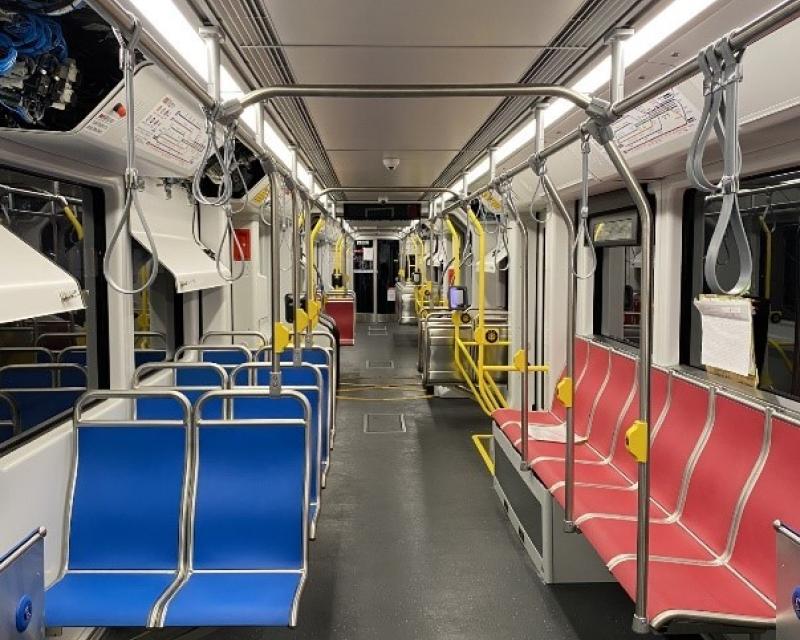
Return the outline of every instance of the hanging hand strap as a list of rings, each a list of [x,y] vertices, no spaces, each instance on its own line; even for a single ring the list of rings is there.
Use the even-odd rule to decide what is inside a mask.
[[[722,200],[718,219],[709,243],[704,266],[705,279],[711,291],[718,294],[741,295],[747,292],[751,286],[753,269],[752,256],[740,209],[738,195],[741,166],[741,150],[739,142],[738,103],[738,90],[742,78],[741,67],[741,55],[734,52],[727,37],[705,48],[698,56],[699,65],[704,77],[704,105],[699,124],[692,141],[687,158],[687,174],[691,183],[701,191],[722,193]],[[720,283],[717,274],[719,256],[729,228],[733,236],[739,256],[739,273],[736,283],[727,291]],[[709,181],[703,170],[703,154],[713,128],[723,153],[723,176],[717,184]]]
[[[125,199],[123,212],[106,250],[103,262],[104,277],[110,287],[121,294],[130,295],[138,294],[149,288],[154,282],[158,274],[159,262],[156,244],[139,201],[139,179],[136,167],[136,151],[134,103],[134,74],[136,59],[135,51],[141,35],[141,23],[133,16],[133,32],[127,43],[119,30],[113,29],[120,46],[120,66],[123,72],[127,106],[126,120],[127,132],[127,145],[126,168],[124,177],[125,187]],[[110,275],[110,264],[114,249],[124,229],[130,229],[130,221],[133,208],[135,209],[148,243],[152,258],[150,272],[146,281],[141,287],[134,289],[127,289],[116,283]]]
[[[579,248],[584,243],[588,246],[591,259],[590,266],[585,273],[578,273],[576,265],[574,275],[579,279],[585,280],[594,276],[597,266],[597,258],[595,246],[588,227],[589,205],[589,161],[591,148],[589,134],[582,132],[581,144],[582,166],[581,198],[577,229],[573,248],[574,258],[572,264],[577,265]]]

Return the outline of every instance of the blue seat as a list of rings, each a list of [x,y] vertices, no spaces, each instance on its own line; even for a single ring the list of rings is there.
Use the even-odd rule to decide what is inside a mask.
[[[46,593],[46,619],[48,626],[149,626],[154,623],[154,610],[161,597],[182,571],[182,506],[187,500],[189,473],[188,453],[191,449],[190,407],[185,398],[176,392],[154,390],[130,392],[88,392],[76,403],[75,444],[75,466],[71,491],[72,498],[66,534],[68,540],[67,553],[60,577]],[[182,409],[182,419],[145,423],[136,420],[104,423],[84,419],[81,410],[91,400],[122,397],[134,400],[157,396],[169,398]]]
[[[71,364],[76,365],[85,371],[88,365],[88,355],[86,346],[74,346],[63,349],[58,355],[57,362],[63,364]],[[68,368],[61,372],[61,386],[70,387],[76,387],[85,386],[85,380],[82,386],[80,382],[80,376],[76,368]]]
[[[220,365],[214,363],[192,362],[185,363],[173,362],[160,362],[141,365],[134,373],[133,388],[160,388],[142,384],[144,379],[148,375],[160,372],[168,372],[172,374],[172,381],[166,385],[184,395],[193,406],[202,395],[211,390],[219,390],[227,387],[228,376],[225,369]],[[137,410],[136,417],[140,419],[180,419],[181,408],[167,398],[154,397],[137,400]],[[216,416],[222,418],[225,406],[219,398],[213,402],[215,409],[209,404],[206,408],[207,413],[216,410]]]
[[[0,390],[13,401],[16,408],[19,427],[22,432],[70,411],[78,397],[85,391],[87,384],[85,369],[73,364],[56,363],[58,364],[39,364],[11,365],[0,368]],[[0,406],[0,420],[8,420],[10,416],[7,406]]]
[[[322,481],[323,487],[329,466],[333,435],[335,428],[335,398],[332,377],[332,360],[330,351],[323,347],[316,346],[312,347],[303,347],[302,352],[303,361],[320,367],[323,380],[323,399],[322,458],[323,476]],[[256,361],[268,362],[271,358],[271,351],[267,347],[256,354]],[[292,362],[293,356],[291,349],[287,349],[281,355],[282,362]]]
[[[296,625],[299,596],[305,581],[307,518],[310,476],[309,461],[309,428],[311,409],[307,399],[297,391],[285,390],[276,398],[263,390],[241,390],[212,392],[202,398],[195,409],[195,422],[198,441],[192,554],[187,578],[166,605],[164,621],[166,626],[292,626]],[[232,400],[233,420],[222,421],[205,415],[206,405],[216,399]],[[263,410],[261,418],[251,418],[251,411],[256,405]],[[243,401],[258,401],[257,405]]]
[[[134,349],[134,362],[136,367],[149,363],[161,362],[167,360],[167,352],[163,349]]]
[[[243,346],[239,345],[187,345],[180,348],[175,354],[174,361],[179,362],[185,361],[191,354],[195,354],[198,360],[201,362],[218,364],[229,372],[240,365],[253,360],[253,356],[250,350]]]
[[[305,363],[298,367],[285,364],[281,367],[282,387],[301,392],[307,399],[311,407],[311,423],[314,427],[311,431],[311,483],[309,499],[309,520],[310,538],[314,538],[316,534],[316,525],[320,507],[322,472],[322,447],[318,444],[322,442],[324,402],[320,390],[322,386],[322,378],[320,367]],[[272,368],[270,363],[247,363],[232,372],[233,388],[247,387],[251,383],[259,387],[269,387]],[[240,418],[257,419],[269,414],[270,408],[261,396],[252,398],[241,398],[234,401],[234,413]]]

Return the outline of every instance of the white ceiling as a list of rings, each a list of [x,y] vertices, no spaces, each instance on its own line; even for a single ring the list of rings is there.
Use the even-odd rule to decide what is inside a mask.
[[[267,8],[298,84],[414,84],[516,82],[541,51],[536,47],[546,44],[561,29],[580,4],[580,0],[504,0],[500,2],[470,0],[266,0]],[[498,103],[500,99],[414,99],[396,100],[331,98],[305,101],[342,184],[364,186],[412,184],[431,184]],[[389,173],[381,164],[384,154],[401,158],[399,170]]]

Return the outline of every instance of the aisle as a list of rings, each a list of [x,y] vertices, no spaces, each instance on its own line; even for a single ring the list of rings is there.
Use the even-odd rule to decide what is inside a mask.
[[[389,327],[386,336],[361,324],[356,347],[343,348],[341,395],[371,400],[340,400],[337,436],[316,539],[310,546],[310,577],[301,604],[298,630],[220,630],[207,637],[223,640],[263,640],[275,638],[301,640],[482,640],[493,639],[602,640],[642,638],[628,632],[632,607],[627,597],[615,584],[549,588],[540,582],[501,510],[486,469],[473,446],[469,435],[488,431],[488,421],[469,400],[426,400],[416,377],[416,327]],[[365,414],[403,414],[406,430],[365,434]],[[393,415],[382,415],[371,420],[370,429],[390,430],[396,422]],[[412,385],[407,389],[366,389],[358,385]]]

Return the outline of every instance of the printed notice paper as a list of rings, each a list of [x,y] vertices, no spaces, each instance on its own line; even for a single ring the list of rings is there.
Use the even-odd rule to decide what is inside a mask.
[[[557,425],[548,425],[532,424],[528,426],[528,430],[529,436],[535,440],[559,443],[566,443],[567,439],[566,428],[565,422]],[[576,444],[586,441],[586,437],[575,434],[574,439]]]
[[[704,365],[731,372],[743,376],[751,376],[755,374],[755,364],[753,338],[753,313],[751,300],[732,296],[707,296],[703,295],[694,302],[702,318],[702,349],[701,360]]]

